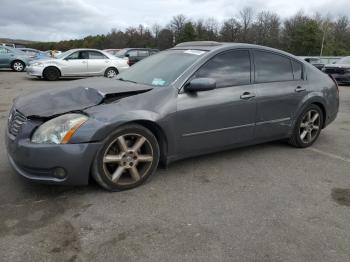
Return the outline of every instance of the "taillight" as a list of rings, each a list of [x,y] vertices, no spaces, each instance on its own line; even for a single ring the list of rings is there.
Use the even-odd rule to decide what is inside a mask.
[[[330,74],[327,75],[332,79],[336,86],[338,95],[339,95],[339,86],[335,78]]]

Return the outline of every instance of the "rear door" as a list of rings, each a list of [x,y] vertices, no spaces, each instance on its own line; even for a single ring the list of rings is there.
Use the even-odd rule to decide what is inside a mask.
[[[301,63],[287,56],[272,52],[263,50],[254,50],[254,61],[255,69],[254,86],[257,93],[257,108],[256,131],[256,138],[266,139],[286,136],[290,129],[292,122],[299,107],[300,102],[307,93],[305,83],[303,79],[303,67]]]
[[[61,71],[63,76],[83,76],[88,74],[88,51],[76,51],[64,59],[62,60]]]
[[[207,62],[194,74],[193,78],[214,78],[217,83],[217,89],[194,93],[184,92],[178,95],[177,107],[176,124],[177,132],[179,137],[178,152],[182,154],[196,154],[203,151],[209,151],[237,144],[244,143],[253,139],[255,122],[256,110],[255,92],[251,84],[251,64],[249,51],[243,49],[223,52],[213,57]]]
[[[91,75],[103,75],[106,68],[108,68],[111,61],[109,58],[102,53],[97,51],[89,51],[88,68],[88,73]]]

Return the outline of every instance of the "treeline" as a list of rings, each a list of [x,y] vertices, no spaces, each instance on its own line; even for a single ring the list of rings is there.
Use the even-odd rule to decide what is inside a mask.
[[[282,49],[297,55],[311,55],[316,56],[321,55],[350,55],[350,22],[348,16],[341,16],[332,19],[328,17],[324,17],[318,14],[311,17],[300,11],[292,17],[283,20],[278,14],[266,11],[256,12],[251,8],[244,8],[234,17],[228,19],[220,23],[215,18],[193,20],[183,15],[174,16],[166,26],[155,24],[150,28],[140,25],[137,27],[130,27],[125,30],[120,30],[114,29],[109,33],[100,35],[90,36],[80,39],[56,42],[45,42],[35,43],[30,46],[42,50],[56,49],[61,50],[65,50],[82,47],[103,49],[112,48],[137,47],[148,47],[157,48],[163,50],[171,47],[178,43],[186,41],[206,40],[230,42],[240,42],[257,44]]]

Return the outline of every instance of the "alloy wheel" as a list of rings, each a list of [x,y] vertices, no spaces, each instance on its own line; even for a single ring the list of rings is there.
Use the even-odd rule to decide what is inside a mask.
[[[116,76],[117,74],[115,70],[111,69],[109,70],[108,70],[106,75],[107,75],[108,78],[112,78]]]
[[[22,71],[24,68],[23,64],[20,62],[15,62],[13,65],[13,69],[18,72]]]
[[[143,178],[151,167],[154,159],[152,145],[145,137],[139,134],[125,134],[120,136],[109,144],[103,156],[103,169],[110,181],[117,185],[128,186],[136,183]]]
[[[321,120],[320,113],[315,110],[311,110],[307,111],[305,115],[304,115],[300,124],[299,132],[300,138],[303,143],[308,144],[314,141],[317,137],[320,131],[321,127]]]

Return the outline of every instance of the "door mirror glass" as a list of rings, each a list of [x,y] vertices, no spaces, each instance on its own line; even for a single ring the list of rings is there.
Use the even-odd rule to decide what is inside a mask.
[[[188,92],[196,92],[212,90],[216,88],[216,80],[212,78],[196,78],[192,80],[185,86],[185,91]]]

